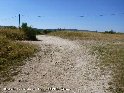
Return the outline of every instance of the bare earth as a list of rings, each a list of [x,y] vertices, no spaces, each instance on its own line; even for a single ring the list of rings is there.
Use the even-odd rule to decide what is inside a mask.
[[[16,81],[3,84],[0,85],[1,91],[0,93],[111,93],[107,90],[109,86],[108,83],[111,79],[110,75],[105,70],[103,75],[103,73],[97,65],[99,61],[100,60],[95,57],[98,55],[92,55],[89,53],[90,49],[87,46],[95,42],[91,41],[89,42],[87,41],[82,41],[82,44],[77,41],[71,41],[57,37],[51,36],[40,35],[36,37],[41,41],[28,41],[29,43],[38,44],[40,48],[40,50],[36,55],[35,53],[35,57],[28,59],[25,65],[21,67],[22,69],[21,73],[17,76],[14,77]]]

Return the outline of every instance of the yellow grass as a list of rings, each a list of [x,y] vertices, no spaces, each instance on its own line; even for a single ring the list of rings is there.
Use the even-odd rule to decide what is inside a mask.
[[[58,36],[63,38],[67,38],[73,40],[77,39],[84,40],[101,40],[105,41],[108,40],[106,41],[119,40],[124,40],[124,34],[107,34],[103,33],[91,32],[78,32],[74,31],[76,32],[68,31],[56,31],[58,32],[53,32],[49,33],[49,35]]]
[[[24,40],[26,37],[24,32],[18,29],[0,29],[0,35],[3,35],[10,39],[17,40]]]

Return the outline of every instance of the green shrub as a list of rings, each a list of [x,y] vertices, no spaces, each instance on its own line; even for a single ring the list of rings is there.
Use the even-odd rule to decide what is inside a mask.
[[[28,27],[27,24],[28,23],[22,23],[22,27],[21,25],[22,31],[24,31],[26,36],[28,40],[37,40],[36,37],[36,33],[37,35],[36,31],[36,29],[35,31],[32,27]]]

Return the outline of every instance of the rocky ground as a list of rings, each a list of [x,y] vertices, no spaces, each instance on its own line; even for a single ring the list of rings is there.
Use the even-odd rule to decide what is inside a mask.
[[[109,86],[108,83],[111,79],[111,78],[107,71],[101,71],[99,67],[98,68],[98,64],[100,60],[95,57],[98,55],[91,55],[90,50],[89,46],[95,42],[93,41],[82,41],[82,44],[77,41],[72,41],[65,39],[63,39],[58,37],[50,36],[40,35],[36,37],[40,40],[38,41],[24,41],[30,43],[39,45],[40,49],[39,51],[34,57],[27,60],[25,65],[21,67],[22,70],[20,74],[14,77],[16,81],[5,83],[0,85],[1,91],[0,93],[111,93],[107,90]]]

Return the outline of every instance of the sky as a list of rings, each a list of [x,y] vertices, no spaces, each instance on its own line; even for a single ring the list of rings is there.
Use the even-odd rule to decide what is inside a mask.
[[[21,14],[21,23],[25,22],[29,24],[27,25],[34,27],[34,28],[47,29],[55,29],[59,28],[72,29],[78,29],[96,31],[104,31],[113,30],[117,32],[124,32],[124,0],[0,0],[0,25],[9,25],[18,26],[18,15]]]

